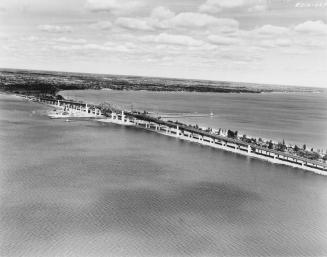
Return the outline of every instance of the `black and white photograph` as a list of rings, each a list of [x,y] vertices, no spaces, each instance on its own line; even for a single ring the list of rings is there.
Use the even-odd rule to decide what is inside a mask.
[[[282,257],[327,257],[327,0],[0,0],[0,257]]]

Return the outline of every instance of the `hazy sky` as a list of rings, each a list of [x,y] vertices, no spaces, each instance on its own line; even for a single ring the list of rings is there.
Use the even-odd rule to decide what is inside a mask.
[[[327,0],[146,0],[0,0],[0,67],[22,68],[118,74],[130,74],[154,76],[274,83],[327,87]]]

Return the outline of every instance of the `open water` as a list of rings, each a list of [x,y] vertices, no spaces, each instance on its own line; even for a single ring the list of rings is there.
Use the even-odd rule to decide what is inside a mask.
[[[142,256],[327,256],[327,181],[325,177],[289,167],[281,166],[160,135],[139,129],[88,121],[66,122],[62,120],[49,120],[45,114],[48,107],[36,103],[26,102],[16,97],[0,95],[0,256]],[[315,107],[304,113],[306,118],[311,117],[313,123],[310,130],[305,126],[294,126],[294,132],[313,136],[307,141],[317,143],[326,139],[326,117],[322,110],[326,110],[326,102],[319,102],[322,96],[318,95],[315,101],[298,103]],[[221,110],[219,118],[229,126],[234,123],[227,123],[235,118],[227,118],[226,109],[233,110],[236,106],[230,105]],[[238,109],[248,114],[247,128],[255,127],[251,119],[256,119],[261,124],[260,117],[252,117],[250,110]],[[167,103],[164,111],[170,111],[181,105],[175,100]],[[138,104],[146,109],[155,96],[151,95]],[[286,124],[302,124],[297,117],[289,116]],[[273,112],[275,116],[265,119],[270,124],[274,124],[273,118],[288,116]],[[263,103],[260,108],[272,108],[276,103]],[[198,101],[189,101],[188,106],[198,105]],[[117,92],[115,98],[119,100],[119,93],[130,94],[132,92]],[[185,106],[177,110],[186,112],[190,108]],[[179,98],[180,94],[169,94],[174,99]],[[208,108],[199,112],[218,111]],[[259,111],[251,110],[258,116]],[[282,101],[287,106],[291,102]],[[224,106],[220,100],[217,105]],[[286,113],[293,112],[285,108]],[[281,94],[278,99],[286,97]],[[238,97],[231,95],[231,99]]]

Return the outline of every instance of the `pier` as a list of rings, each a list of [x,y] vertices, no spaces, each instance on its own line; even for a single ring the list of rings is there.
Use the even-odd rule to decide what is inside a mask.
[[[86,117],[82,115],[88,114],[88,117],[98,118],[102,122],[106,122],[129,126],[133,126],[156,132],[165,135],[189,141],[232,152],[265,160],[273,163],[282,164],[302,169],[311,171],[318,174],[327,175],[327,164],[319,161],[312,160],[288,153],[266,148],[255,144],[249,143],[236,139],[226,137],[177,122],[167,121],[151,116],[147,113],[133,112],[124,110],[120,110],[112,108],[109,110],[102,110],[100,106],[77,102],[64,100],[55,100],[47,98],[39,98],[36,101],[50,105],[55,107],[62,108],[70,112],[74,112],[76,116]]]

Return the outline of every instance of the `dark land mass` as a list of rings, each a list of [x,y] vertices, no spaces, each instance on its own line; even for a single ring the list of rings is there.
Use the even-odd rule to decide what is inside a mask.
[[[275,92],[308,92],[320,90],[321,89],[287,86],[266,85],[247,83],[219,81],[191,80],[167,78],[142,77],[136,76],[107,75],[103,74],[74,73],[64,72],[43,71],[10,69],[0,69],[0,89],[6,91],[25,94],[41,95],[39,94],[53,95],[62,90],[100,89],[125,90],[169,91],[203,92],[222,93],[252,93]]]

